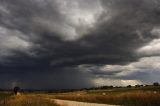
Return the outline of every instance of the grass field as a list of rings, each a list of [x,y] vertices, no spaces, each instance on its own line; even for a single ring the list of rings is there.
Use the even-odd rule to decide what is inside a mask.
[[[57,99],[71,100],[78,101],[88,102],[97,103],[112,104],[117,105],[134,106],[160,106],[160,87],[145,87],[141,88],[117,88],[105,90],[97,90],[83,91],[68,93],[64,93],[54,94]]]
[[[17,96],[15,95],[4,99],[0,101],[0,106],[60,106],[55,103],[55,102],[43,97],[31,94],[24,94],[26,95],[21,94],[23,95],[19,95]]]
[[[11,93],[5,92],[0,92],[0,100],[4,99],[12,95]]]
[[[57,99],[68,100],[85,102],[96,103],[111,104],[115,105],[134,106],[160,106],[160,86],[156,87],[151,86],[149,87],[131,88],[118,88],[99,90],[87,90],[79,91],[64,93],[41,93],[43,92],[35,93],[24,93],[18,96],[6,94],[7,93],[0,93],[0,98],[1,98],[0,102],[0,106],[59,106],[51,99]]]

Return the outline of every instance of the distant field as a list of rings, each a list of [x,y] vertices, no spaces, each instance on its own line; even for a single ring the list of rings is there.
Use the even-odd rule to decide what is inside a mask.
[[[0,98],[1,98],[0,102],[0,106],[58,106],[54,101],[53,99],[57,99],[68,100],[93,103],[98,103],[115,105],[134,106],[160,106],[160,86],[155,87],[153,86],[148,86],[150,87],[131,88],[119,88],[95,90],[87,90],[79,91],[64,93],[46,93],[42,92],[34,93],[22,93],[22,94],[18,96],[12,95],[12,96],[6,93],[0,93]]]
[[[134,106],[160,106],[160,87],[155,87],[151,86],[153,87],[149,87],[133,88],[118,88],[103,90],[99,90],[81,91],[77,92],[65,93],[54,94],[55,96],[55,98],[60,99],[68,100],[79,101],[86,102],[97,103],[112,104],[117,105]]]

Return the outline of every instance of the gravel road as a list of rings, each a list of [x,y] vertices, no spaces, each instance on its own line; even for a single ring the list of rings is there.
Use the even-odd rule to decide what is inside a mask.
[[[64,100],[54,99],[54,101],[58,104],[62,106],[118,106],[116,105],[112,105],[100,104],[92,103],[78,102],[74,101]]]

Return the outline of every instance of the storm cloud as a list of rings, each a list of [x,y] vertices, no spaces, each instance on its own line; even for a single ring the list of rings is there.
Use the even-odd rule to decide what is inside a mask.
[[[153,73],[159,73],[158,69],[154,70],[154,67],[144,68],[146,67],[138,68],[132,64],[142,64],[144,59],[151,61],[156,58],[159,58],[160,42],[159,24],[160,14],[160,0],[79,0],[13,0],[1,0],[0,3],[0,77],[2,84],[0,87],[10,87],[18,85],[27,88],[77,88],[95,86],[98,80],[102,86],[104,82],[111,82],[113,79],[113,85],[115,85],[122,80],[127,82],[126,84],[135,82],[138,83],[150,83],[156,80],[154,76],[157,76]],[[144,82],[148,77],[145,76],[149,76],[151,77],[148,82]],[[153,66],[159,62],[157,61],[151,63]],[[153,70],[152,74],[149,70]],[[121,85],[125,85],[123,81]],[[133,68],[130,68],[131,64]]]

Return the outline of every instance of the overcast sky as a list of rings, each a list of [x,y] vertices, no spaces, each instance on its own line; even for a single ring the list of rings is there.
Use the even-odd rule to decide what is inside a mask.
[[[160,82],[159,75],[160,77],[160,0],[0,0],[0,88],[12,88],[15,86],[20,86],[21,88],[44,89],[48,88],[51,89],[79,88],[97,86],[107,85],[122,86],[140,84],[150,84],[154,82]]]

